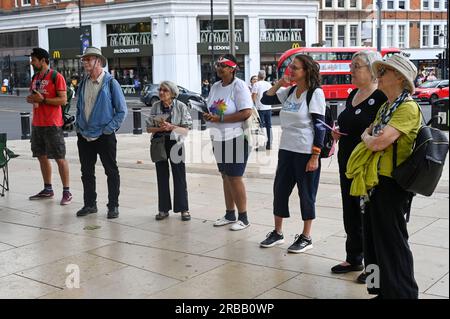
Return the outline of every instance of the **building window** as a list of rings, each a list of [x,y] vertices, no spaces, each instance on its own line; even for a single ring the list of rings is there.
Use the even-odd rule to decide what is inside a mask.
[[[399,48],[405,48],[405,26],[403,25],[399,25],[398,28],[398,35],[399,33],[398,44]]]
[[[447,39],[448,41],[447,36],[447,25],[444,25],[444,46],[447,47]]]
[[[447,9],[448,9],[448,0],[445,0],[444,3],[444,8]]]
[[[345,6],[345,0],[338,0],[338,8],[344,8]]]
[[[357,46],[357,35],[358,25],[350,25],[350,46]]]
[[[350,8],[356,8],[357,6],[357,0],[350,0]]]
[[[22,0],[22,6],[31,6],[31,0]]]
[[[332,2],[334,1],[330,0],[325,0],[325,7],[328,8],[332,8]]]
[[[260,19],[260,42],[299,42],[304,41],[305,37],[305,20],[301,19]]]
[[[406,5],[405,1],[399,1],[398,3],[399,9],[404,9],[402,10],[406,9]]]
[[[440,26],[438,25],[434,25],[433,28],[433,45],[435,46],[439,46],[439,42]]]
[[[387,2],[387,9],[394,9],[394,1],[392,0],[389,1],[389,0]]]
[[[331,47],[333,46],[333,32],[334,26],[332,25],[326,25],[325,28],[325,38],[326,46]]]
[[[388,25],[387,28],[387,46],[389,47],[393,47],[394,45],[394,26],[392,25]]]
[[[339,25],[338,28],[338,47],[344,47],[345,45],[345,25]]]
[[[425,10],[429,10],[429,0],[423,0],[423,9]]]
[[[422,46],[427,47],[429,46],[429,26],[427,25],[423,25],[422,33],[423,31],[422,38]]]
[[[440,1],[439,0],[435,0],[434,3],[434,9],[439,9],[440,7]]]

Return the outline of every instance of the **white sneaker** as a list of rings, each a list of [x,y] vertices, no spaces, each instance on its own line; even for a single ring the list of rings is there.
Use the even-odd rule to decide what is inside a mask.
[[[230,228],[230,230],[235,231],[243,230],[244,229],[250,226],[250,223],[246,224],[245,224],[241,221],[239,220],[233,224]]]
[[[213,225],[216,227],[223,226],[231,223],[235,223],[237,221],[232,221],[225,218],[225,216],[221,218],[216,220]]]

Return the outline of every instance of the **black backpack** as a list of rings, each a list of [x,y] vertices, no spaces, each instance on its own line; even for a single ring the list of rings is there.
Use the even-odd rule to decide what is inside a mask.
[[[445,133],[438,129],[430,126],[433,118],[425,125],[422,125],[420,128],[413,146],[413,151],[409,157],[401,164],[397,167],[396,163],[397,157],[397,141],[393,146],[393,160],[394,168],[392,175],[395,180],[403,189],[412,193],[427,196],[432,195],[441,177],[449,147],[449,142]],[[421,112],[420,106],[418,105]]]
[[[326,158],[331,157],[334,153],[335,148],[334,147],[334,140],[331,133],[331,130],[327,128],[324,139],[324,145],[321,151],[320,158]],[[333,119],[331,109],[328,104],[326,105],[325,116],[325,122],[328,126],[333,127]],[[313,88],[308,90],[306,98],[308,109],[314,92],[317,88]],[[289,89],[288,97],[296,90],[296,86],[294,86]]]
[[[65,131],[69,132],[73,130],[74,123],[75,121],[75,117],[69,113],[69,112],[71,105],[71,100],[73,95],[73,91],[70,87],[66,85],[67,102],[66,104],[61,106],[62,110],[62,115],[63,123],[64,123],[62,127],[63,131]],[[54,69],[51,75],[51,79],[53,84],[56,85],[57,71],[55,70]],[[37,73],[35,73],[32,78],[32,82],[37,74]]]

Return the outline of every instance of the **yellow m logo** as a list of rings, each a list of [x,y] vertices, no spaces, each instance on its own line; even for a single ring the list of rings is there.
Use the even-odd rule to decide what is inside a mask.
[[[300,48],[300,44],[298,43],[293,43],[292,45],[292,49],[296,48]]]
[[[52,55],[54,59],[60,59],[61,57],[60,51],[53,51],[53,55]]]

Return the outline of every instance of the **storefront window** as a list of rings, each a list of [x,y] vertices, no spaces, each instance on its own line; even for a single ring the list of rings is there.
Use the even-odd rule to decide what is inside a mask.
[[[305,37],[305,19],[260,19],[260,42],[295,42],[304,41]]]
[[[213,20],[214,38],[214,43],[229,43],[229,31],[228,20]],[[200,20],[200,43],[208,43],[212,42],[211,35],[211,20]],[[235,42],[244,42],[244,19],[235,19]]]
[[[130,95],[138,94],[145,84],[152,83],[152,68],[151,57],[122,57],[120,58],[112,58],[108,59],[109,70],[111,74],[120,84],[125,94]]]
[[[112,47],[125,46],[147,45],[151,44],[151,22],[141,22],[139,23],[119,24],[115,24],[107,25],[108,42],[108,46]]]

